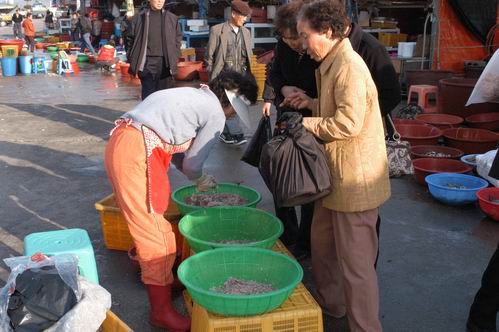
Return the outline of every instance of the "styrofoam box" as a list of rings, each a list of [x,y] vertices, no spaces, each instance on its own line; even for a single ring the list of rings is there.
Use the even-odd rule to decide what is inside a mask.
[[[191,31],[198,32],[205,31],[209,31],[209,26],[207,25],[203,26],[191,26],[190,29]]]
[[[191,26],[189,27],[196,26],[201,26],[208,25],[207,20],[203,19],[191,19],[187,20],[187,26]]]

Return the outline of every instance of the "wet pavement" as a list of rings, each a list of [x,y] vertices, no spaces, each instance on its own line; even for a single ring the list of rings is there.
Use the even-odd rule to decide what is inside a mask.
[[[103,151],[115,119],[138,103],[140,93],[138,84],[123,79],[120,74],[100,72],[88,64],[77,77],[61,77],[54,74],[0,78],[0,258],[21,255],[23,250],[22,239],[33,232],[79,227],[87,230],[93,242],[101,283],[113,296],[113,311],[135,331],[154,331],[147,322],[148,306],[145,290],[141,284],[137,269],[130,264],[125,252],[107,250],[103,243],[99,216],[93,204],[112,192],[103,167]],[[497,244],[499,237],[499,225],[485,218],[477,206],[449,207],[434,201],[423,186],[417,185],[411,177],[392,180],[392,198],[381,209],[381,249],[378,267],[381,303],[380,317],[385,331],[464,331],[469,306],[478,287],[482,273]],[[257,189],[264,196],[260,208],[273,212],[272,200],[257,170],[239,161],[245,148],[217,143],[206,164],[206,171],[221,181],[243,183]],[[327,320],[325,331],[348,331],[346,320]],[[169,172],[173,188],[190,183],[174,168]],[[304,261],[305,283],[312,290],[310,262]],[[8,275],[7,267],[0,262],[0,279],[5,280]],[[260,117],[257,106],[252,115],[255,126]],[[178,295],[176,305],[182,308],[182,300]]]

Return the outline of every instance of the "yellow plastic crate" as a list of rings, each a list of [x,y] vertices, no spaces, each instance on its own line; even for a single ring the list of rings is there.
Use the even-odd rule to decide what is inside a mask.
[[[381,44],[385,46],[391,47],[395,47],[398,46],[398,42],[405,42],[407,39],[408,35],[406,34],[388,33],[380,32],[378,38]]]
[[[101,326],[99,330],[99,332],[133,332],[133,330],[124,323],[119,317],[115,315],[112,311],[108,310],[106,316],[106,318]]]
[[[282,306],[264,315],[244,317],[228,317],[215,314],[209,312],[204,308],[193,302],[188,292],[184,290],[183,295],[187,311],[191,317],[192,321],[191,326],[191,332],[265,332],[269,331],[282,332],[323,332],[322,310],[315,300],[301,282]],[[290,257],[294,257],[281,242],[278,240],[272,250],[285,254]]]
[[[126,251],[133,247],[133,242],[126,222],[122,214],[120,209],[117,204],[113,193],[95,204],[95,208],[100,212],[102,230],[105,244],[108,249],[121,250]],[[170,199],[168,208],[164,215],[164,216],[172,225],[173,232],[175,233],[177,248],[183,248],[183,238],[178,230],[178,221],[182,218],[175,202]]]
[[[18,55],[19,50],[17,46],[7,45],[2,45],[1,48],[3,57],[17,58],[19,54]]]

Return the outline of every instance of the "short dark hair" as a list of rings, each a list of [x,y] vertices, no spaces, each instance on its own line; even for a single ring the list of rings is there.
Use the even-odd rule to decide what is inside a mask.
[[[242,74],[232,70],[224,70],[215,78],[211,80],[208,84],[211,90],[218,98],[223,108],[228,107],[230,103],[226,95],[225,90],[236,90],[253,104],[257,102],[257,97],[258,87],[254,76],[250,74]]]
[[[280,6],[276,13],[274,21],[275,28],[278,34],[283,35],[286,31],[290,31],[294,36],[298,34],[296,26],[297,26],[297,18],[299,13],[305,2],[301,0],[295,0],[291,2]]]
[[[342,39],[346,37],[345,31],[350,25],[350,21],[346,15],[345,6],[342,1],[334,0],[319,0],[306,5],[302,8],[299,15],[299,20],[304,20],[308,21],[311,28],[319,33],[323,33],[330,29],[332,30],[333,36],[338,37]]]
[[[32,13],[28,12],[26,15],[26,17],[28,17],[32,16]]]

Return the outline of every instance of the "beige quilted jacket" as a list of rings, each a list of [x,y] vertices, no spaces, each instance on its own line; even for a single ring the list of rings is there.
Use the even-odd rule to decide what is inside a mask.
[[[324,60],[316,72],[318,91],[318,99],[314,100],[313,111],[313,117],[303,119],[303,123],[306,129],[325,142],[325,148],[331,171],[332,183],[332,193],[323,200],[324,207],[341,212],[359,212],[379,207],[390,197],[390,186],[383,126],[378,101],[377,91],[368,69],[362,58],[353,49],[348,39],[343,39],[330,53]]]

